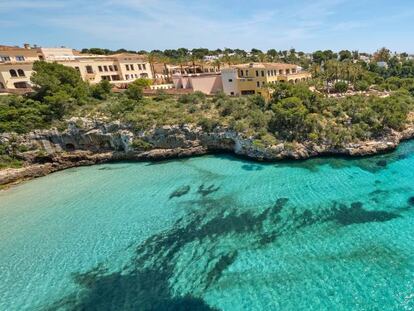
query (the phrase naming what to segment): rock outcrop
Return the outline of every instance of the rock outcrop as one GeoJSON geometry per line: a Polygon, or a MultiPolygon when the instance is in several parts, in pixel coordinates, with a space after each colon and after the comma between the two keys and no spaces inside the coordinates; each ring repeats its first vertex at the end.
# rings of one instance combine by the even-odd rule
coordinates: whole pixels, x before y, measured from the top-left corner
{"type": "Polygon", "coordinates": [[[280,143],[276,145],[266,146],[255,143],[254,139],[225,128],[217,128],[211,132],[206,132],[200,127],[187,125],[177,126],[166,126],[145,131],[139,131],[119,122],[107,122],[100,120],[92,120],[81,118],[72,118],[68,124],[68,129],[62,132],[55,129],[49,130],[38,130],[25,135],[0,134],[0,143],[12,148],[16,156],[25,162],[25,166],[18,169],[6,169],[0,171],[0,185],[13,183],[30,178],[46,175],[55,171],[76,166],[89,165],[117,160],[157,160],[198,155],[214,152],[229,152],[256,160],[263,161],[273,161],[283,159],[304,159],[320,155],[337,155],[360,156],[370,155],[391,150],[397,147],[401,140],[414,137],[414,125],[401,132],[391,132],[385,137],[380,140],[346,144],[340,147],[327,144],[316,144],[312,142],[296,143],[280,143]],[[15,149],[24,151],[16,153],[15,149]]]}

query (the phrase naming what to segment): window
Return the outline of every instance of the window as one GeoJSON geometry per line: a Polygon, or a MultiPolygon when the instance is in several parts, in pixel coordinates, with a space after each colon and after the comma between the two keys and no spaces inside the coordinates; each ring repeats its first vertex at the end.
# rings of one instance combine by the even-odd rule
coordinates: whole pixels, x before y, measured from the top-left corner
{"type": "Polygon", "coordinates": [[[229,79],[228,82],[233,82],[233,80],[231,79],[229,79]]]}
{"type": "Polygon", "coordinates": [[[86,67],[86,72],[89,74],[93,74],[94,73],[93,70],[92,66],[88,65],[86,67]]]}
{"type": "Polygon", "coordinates": [[[144,64],[142,64],[143,70],[146,70],[146,65],[144,64]]]}
{"type": "Polygon", "coordinates": [[[283,70],[279,70],[279,74],[282,75],[283,75],[283,70]]]}
{"type": "Polygon", "coordinates": [[[115,65],[113,66],[115,71],[118,71],[118,69],[117,65],[115,65]]]}
{"type": "Polygon", "coordinates": [[[25,61],[25,57],[23,56],[16,56],[16,61],[25,61]]]}
{"type": "Polygon", "coordinates": [[[250,75],[248,74],[248,70],[246,70],[246,76],[250,75]]]}
{"type": "Polygon", "coordinates": [[[240,76],[243,77],[244,76],[243,72],[244,73],[242,69],[240,72],[240,76]]]}
{"type": "Polygon", "coordinates": [[[105,72],[109,71],[108,70],[108,67],[106,66],[103,67],[105,72]]]}
{"type": "Polygon", "coordinates": [[[231,94],[233,97],[234,93],[235,92],[230,92],[230,96],[231,94]]]}
{"type": "Polygon", "coordinates": [[[18,76],[16,70],[12,69],[10,70],[9,71],[9,72],[12,78],[13,77],[17,77],[18,76]]]}
{"type": "Polygon", "coordinates": [[[134,67],[134,65],[132,63],[130,66],[131,70],[135,70],[134,67]]]}
{"type": "Polygon", "coordinates": [[[129,75],[128,73],[125,77],[126,80],[129,80],[129,75]]]}
{"type": "Polygon", "coordinates": [[[267,73],[268,76],[272,75],[270,74],[270,70],[268,70],[267,73]]]}
{"type": "Polygon", "coordinates": [[[142,68],[141,64],[138,64],[138,69],[141,70],[142,70],[142,68]]]}
{"type": "Polygon", "coordinates": [[[98,66],[99,73],[100,72],[102,72],[103,71],[102,66],[98,66]]]}
{"type": "Polygon", "coordinates": [[[130,68],[129,70],[129,65],[128,64],[124,65],[126,66],[126,70],[128,70],[129,72],[130,68]]]}
{"type": "Polygon", "coordinates": [[[109,65],[109,71],[113,71],[113,66],[111,65],[109,65]]]}
{"type": "Polygon", "coordinates": [[[18,69],[18,72],[17,70],[19,77],[25,77],[25,74],[23,70],[22,69],[18,69]]]}
{"type": "Polygon", "coordinates": [[[11,61],[11,58],[8,56],[0,56],[0,60],[4,62],[9,61],[11,61]]]}
{"type": "Polygon", "coordinates": [[[262,84],[263,88],[265,86],[265,82],[263,80],[262,84]]]}
{"type": "Polygon", "coordinates": [[[259,75],[259,71],[256,70],[256,77],[260,76],[259,75]]]}
{"type": "Polygon", "coordinates": [[[255,94],[255,91],[253,90],[243,90],[245,91],[241,91],[241,95],[251,95],[255,94]]]}
{"type": "Polygon", "coordinates": [[[265,75],[265,71],[262,70],[261,72],[261,76],[264,77],[265,75]]]}
{"type": "Polygon", "coordinates": [[[260,87],[260,82],[258,80],[256,84],[257,84],[257,87],[260,87]]]}
{"type": "Polygon", "coordinates": [[[16,82],[15,84],[14,82],[14,87],[17,88],[28,88],[30,87],[27,82],[16,82]]]}
{"type": "Polygon", "coordinates": [[[80,72],[80,68],[76,66],[75,69],[79,72],[80,72]]]}

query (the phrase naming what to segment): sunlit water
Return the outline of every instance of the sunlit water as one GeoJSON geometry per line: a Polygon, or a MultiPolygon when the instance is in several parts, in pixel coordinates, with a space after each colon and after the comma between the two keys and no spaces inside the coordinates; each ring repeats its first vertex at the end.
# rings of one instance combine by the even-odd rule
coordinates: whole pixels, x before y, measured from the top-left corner
{"type": "Polygon", "coordinates": [[[119,163],[72,169],[34,180],[0,193],[0,310],[310,310],[413,310],[414,303],[414,142],[404,143],[395,153],[374,157],[354,160],[333,158],[317,159],[301,162],[262,164],[244,161],[228,156],[211,156],[157,163],[119,163]]]}

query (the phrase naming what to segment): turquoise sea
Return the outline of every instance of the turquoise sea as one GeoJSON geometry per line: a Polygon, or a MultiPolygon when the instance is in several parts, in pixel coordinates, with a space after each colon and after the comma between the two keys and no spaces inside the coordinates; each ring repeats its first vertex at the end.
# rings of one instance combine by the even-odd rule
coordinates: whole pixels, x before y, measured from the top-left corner
{"type": "Polygon", "coordinates": [[[40,178],[0,192],[0,310],[10,311],[35,310],[369,310],[414,310],[414,141],[410,141],[391,154],[359,159],[321,158],[298,162],[259,164],[224,155],[202,157],[154,163],[118,163],[71,169],[40,178]]]}

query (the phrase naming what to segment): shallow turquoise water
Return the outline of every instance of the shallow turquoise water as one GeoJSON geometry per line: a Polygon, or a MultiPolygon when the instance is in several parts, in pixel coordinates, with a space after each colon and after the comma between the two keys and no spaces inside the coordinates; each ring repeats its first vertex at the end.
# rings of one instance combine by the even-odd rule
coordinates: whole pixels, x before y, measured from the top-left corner
{"type": "Polygon", "coordinates": [[[404,144],[394,153],[375,157],[350,160],[335,158],[315,159],[302,162],[259,164],[225,156],[211,156],[158,163],[119,163],[72,169],[34,180],[0,193],[0,310],[301,310],[414,310],[414,141],[404,144]]]}

